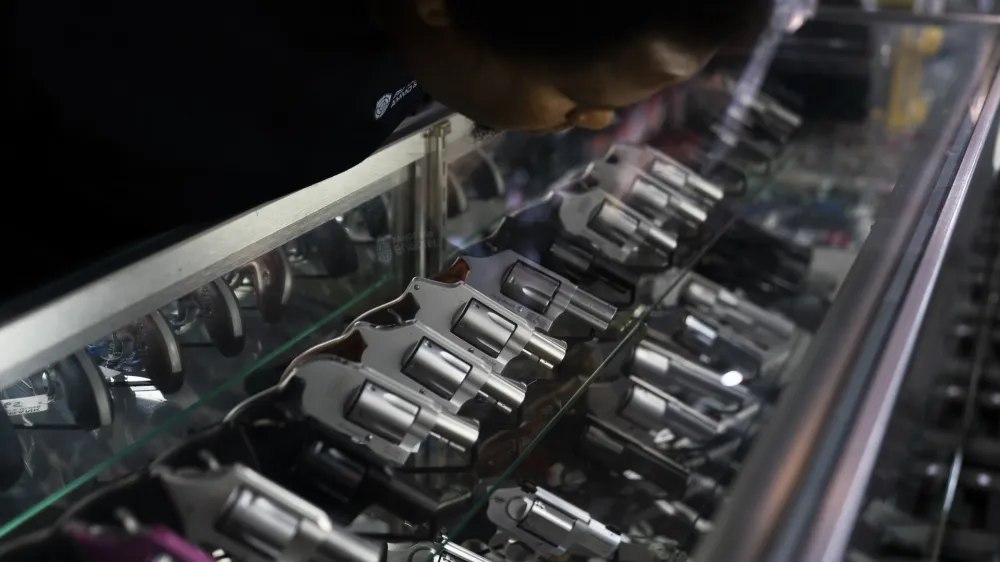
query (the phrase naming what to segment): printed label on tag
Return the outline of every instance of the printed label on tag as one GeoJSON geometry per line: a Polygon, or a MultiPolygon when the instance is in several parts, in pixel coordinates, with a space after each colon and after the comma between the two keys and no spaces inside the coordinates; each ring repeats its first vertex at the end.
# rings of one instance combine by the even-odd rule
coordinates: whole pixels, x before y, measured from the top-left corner
{"type": "Polygon", "coordinates": [[[675,166],[658,160],[653,162],[652,170],[652,174],[676,185],[683,186],[686,182],[686,174],[675,166]]]}
{"type": "Polygon", "coordinates": [[[6,399],[0,400],[6,412],[10,416],[18,416],[42,412],[48,410],[48,396],[43,395],[31,396],[22,398],[6,399]]]}

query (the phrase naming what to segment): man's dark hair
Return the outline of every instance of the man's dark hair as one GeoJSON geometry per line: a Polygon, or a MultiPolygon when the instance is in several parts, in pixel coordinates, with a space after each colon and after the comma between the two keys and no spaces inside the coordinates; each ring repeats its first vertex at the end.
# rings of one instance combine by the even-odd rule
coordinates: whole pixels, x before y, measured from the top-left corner
{"type": "Polygon", "coordinates": [[[741,46],[751,43],[768,25],[774,0],[619,0],[605,4],[581,3],[577,0],[447,0],[447,6],[456,29],[498,51],[514,55],[582,60],[605,53],[634,39],[643,37],[663,38],[681,46],[702,49],[741,46]],[[587,10],[588,6],[600,6],[600,10],[587,10]]]}

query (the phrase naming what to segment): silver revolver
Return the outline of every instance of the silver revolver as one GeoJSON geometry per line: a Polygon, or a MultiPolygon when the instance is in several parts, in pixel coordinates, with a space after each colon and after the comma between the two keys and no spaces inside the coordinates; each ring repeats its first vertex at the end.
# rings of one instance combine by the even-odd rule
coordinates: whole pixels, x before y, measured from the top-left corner
{"type": "Polygon", "coordinates": [[[524,383],[513,381],[493,372],[488,364],[464,346],[419,321],[410,320],[400,324],[379,326],[365,322],[355,322],[341,336],[312,348],[294,360],[298,363],[316,354],[331,354],[366,365],[378,372],[389,376],[410,390],[434,399],[450,412],[455,413],[469,400],[479,396],[509,414],[523,402],[527,390],[524,383]]]}
{"type": "Polygon", "coordinates": [[[413,278],[403,295],[362,315],[356,320],[379,324],[397,323],[412,319],[418,321],[462,346],[490,367],[493,373],[500,374],[509,362],[517,357],[522,356],[551,368],[561,363],[567,351],[566,343],[544,334],[525,319],[501,306],[488,296],[463,282],[444,283],[424,278],[413,278]]]}
{"type": "MultiPolygon", "coordinates": [[[[787,137],[802,125],[802,116],[787,108],[772,97],[759,91],[743,100],[750,108],[764,123],[778,130],[778,132],[787,137]]],[[[730,77],[726,77],[725,86],[731,93],[735,94],[737,90],[737,81],[730,77]]]]}
{"type": "Polygon", "coordinates": [[[679,221],[695,228],[700,227],[708,218],[708,207],[695,199],[683,190],[634,166],[626,164],[613,165],[599,160],[588,165],[583,172],[586,182],[594,183],[596,187],[622,200],[660,226],[668,225],[672,222],[679,221]]]}
{"type": "Polygon", "coordinates": [[[725,197],[725,191],[719,186],[705,179],[700,175],[681,163],[661,152],[649,146],[637,146],[625,144],[613,144],[603,160],[610,163],[624,164],[634,166],[654,177],[692,196],[704,206],[710,207],[725,197]]]}
{"type": "Polygon", "coordinates": [[[617,551],[622,541],[620,533],[605,526],[583,510],[544,489],[527,486],[499,489],[491,496],[487,512],[488,519],[499,528],[491,543],[502,541],[510,545],[522,545],[538,555],[556,557],[570,554],[602,559],[611,559],[617,551]]]}
{"type": "Polygon", "coordinates": [[[796,327],[793,322],[754,304],[748,300],[703,277],[689,273],[680,294],[680,302],[706,311],[737,331],[765,344],[775,344],[787,341],[794,336],[796,327]]]}
{"type": "Polygon", "coordinates": [[[453,282],[462,281],[482,292],[511,311],[525,318],[537,329],[548,331],[563,313],[568,313],[599,331],[605,331],[618,311],[615,307],[585,291],[566,278],[533,262],[512,250],[504,250],[487,257],[462,256],[447,270],[437,276],[437,280],[453,282]]]}
{"type": "Polygon", "coordinates": [[[643,247],[649,247],[661,255],[669,256],[679,247],[676,233],[662,229],[619,199],[601,190],[592,189],[592,185],[585,183],[586,175],[576,172],[552,187],[561,200],[558,213],[562,228],[571,235],[587,240],[593,247],[615,261],[625,263],[643,247]]]}
{"type": "Polygon", "coordinates": [[[720,374],[697,362],[662,346],[647,338],[641,340],[633,350],[631,361],[634,374],[660,388],[676,386],[700,396],[714,399],[726,404],[742,404],[752,399],[751,393],[743,386],[743,375],[736,371],[720,374]]]}
{"type": "Polygon", "coordinates": [[[650,432],[669,431],[674,438],[684,438],[697,442],[705,441],[724,433],[725,426],[689,406],[672,395],[637,377],[623,377],[610,382],[593,383],[588,389],[587,399],[590,410],[598,417],[615,425],[644,442],[649,442],[650,432]]]}
{"type": "Polygon", "coordinates": [[[328,515],[317,507],[249,468],[238,464],[223,467],[208,456],[206,469],[192,468],[175,469],[161,465],[151,469],[152,475],[159,480],[178,512],[185,536],[190,542],[209,550],[222,549],[228,557],[245,562],[382,562],[385,558],[385,546],[362,539],[333,524],[328,515]]]}
{"type": "Polygon", "coordinates": [[[368,449],[382,459],[397,465],[405,463],[410,454],[417,451],[424,440],[433,435],[462,452],[473,446],[478,439],[479,425],[477,421],[449,413],[435,400],[370,367],[328,355],[321,355],[310,358],[292,368],[291,374],[281,381],[277,392],[288,392],[292,386],[299,394],[299,406],[302,415],[316,422],[326,431],[332,431],[368,449]]]}

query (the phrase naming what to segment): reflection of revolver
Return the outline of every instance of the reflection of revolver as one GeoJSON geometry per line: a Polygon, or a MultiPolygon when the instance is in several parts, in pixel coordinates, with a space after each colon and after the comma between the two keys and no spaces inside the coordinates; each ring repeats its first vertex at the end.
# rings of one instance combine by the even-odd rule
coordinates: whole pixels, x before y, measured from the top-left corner
{"type": "Polygon", "coordinates": [[[498,490],[491,496],[487,512],[488,519],[498,527],[498,533],[490,543],[523,546],[539,555],[555,557],[574,555],[608,560],[615,556],[622,539],[620,534],[592,518],[590,514],[546,490],[529,485],[518,488],[506,488],[498,490]]]}
{"type": "MultiPolygon", "coordinates": [[[[753,112],[762,126],[767,128],[785,142],[802,124],[802,117],[773,98],[763,92],[758,91],[747,97],[744,101],[753,112]]],[[[738,82],[729,77],[725,77],[725,87],[731,94],[736,94],[738,82]]]]}
{"type": "Polygon", "coordinates": [[[433,529],[440,520],[466,512],[472,494],[445,497],[418,481],[420,477],[386,465],[367,450],[344,436],[332,433],[310,421],[290,419],[286,406],[281,400],[256,404],[252,411],[234,423],[226,422],[191,435],[182,443],[157,458],[153,465],[184,466],[201,464],[204,451],[209,451],[224,464],[242,463],[249,465],[295,494],[306,498],[329,515],[336,523],[347,525],[375,504],[405,520],[430,524],[433,529]]]}
{"type": "Polygon", "coordinates": [[[522,356],[551,368],[559,364],[565,356],[567,347],[564,342],[541,333],[522,317],[497,304],[486,295],[463,282],[449,284],[422,278],[414,278],[402,296],[363,314],[356,320],[379,324],[391,324],[414,319],[463,346],[491,368],[492,372],[499,374],[513,358],[522,356]]]}
{"type": "Polygon", "coordinates": [[[745,128],[746,123],[737,120],[724,118],[717,120],[714,116],[704,113],[694,113],[689,123],[690,129],[703,136],[702,146],[709,154],[716,153],[731,159],[740,164],[749,171],[763,174],[770,173],[773,160],[778,154],[781,147],[753,137],[745,128]]]}
{"type": "MultiPolygon", "coordinates": [[[[462,254],[483,257],[505,250],[512,250],[531,261],[566,277],[577,284],[590,288],[597,283],[603,291],[601,295],[617,304],[630,305],[634,298],[635,287],[638,282],[638,275],[630,269],[597,251],[585,240],[574,237],[559,226],[559,199],[551,197],[547,200],[526,208],[505,218],[497,230],[481,243],[464,249],[462,254]]],[[[666,268],[668,264],[658,259],[657,267],[666,268]]]]}
{"type": "Polygon", "coordinates": [[[797,244],[748,221],[741,218],[734,221],[692,269],[699,274],[731,290],[740,290],[759,306],[770,306],[774,303],[801,295],[807,288],[813,249],[797,244]]]}
{"type": "Polygon", "coordinates": [[[212,461],[206,470],[188,468],[174,469],[161,465],[153,468],[152,473],[161,483],[179,513],[185,536],[196,545],[223,550],[229,557],[245,562],[272,562],[289,560],[371,562],[381,562],[385,556],[385,547],[360,538],[333,524],[327,514],[312,504],[243,465],[223,467],[212,461]]]}
{"type": "Polygon", "coordinates": [[[758,375],[764,360],[765,351],[751,341],[731,329],[718,325],[703,314],[680,307],[673,307],[656,311],[648,317],[648,325],[651,331],[661,332],[712,369],[727,372],[736,371],[744,378],[752,378],[758,375]]]}
{"type": "Polygon", "coordinates": [[[409,544],[397,543],[389,543],[386,562],[490,562],[489,560],[451,541],[444,539],[443,544],[436,544],[429,542],[422,542],[409,544]]]}
{"type": "Polygon", "coordinates": [[[383,460],[400,466],[431,434],[463,452],[477,442],[479,431],[478,422],[449,413],[436,401],[369,367],[332,356],[317,356],[294,367],[289,376],[282,381],[277,390],[264,393],[280,392],[297,414],[312,422],[322,431],[340,438],[346,438],[368,449],[383,460]]]}
{"type": "Polygon", "coordinates": [[[680,295],[682,303],[708,312],[723,323],[743,334],[751,335],[752,339],[767,346],[787,341],[795,335],[795,325],[789,320],[756,305],[749,301],[702,277],[693,274],[688,276],[680,295]]]}
{"type": "Polygon", "coordinates": [[[593,189],[594,185],[585,173],[576,172],[559,181],[553,188],[555,194],[551,196],[560,200],[558,215],[562,228],[571,235],[587,241],[590,245],[613,260],[627,265],[642,249],[649,249],[667,258],[678,248],[678,241],[675,233],[664,230],[618,199],[601,190],[593,189]]]}
{"type": "MultiPolygon", "coordinates": [[[[499,475],[523,453],[547,423],[564,408],[586,379],[602,362],[606,356],[602,345],[589,342],[572,348],[560,369],[566,379],[540,380],[531,386],[528,399],[522,408],[524,419],[517,427],[498,432],[484,440],[478,447],[476,470],[481,479],[499,475]]],[[[546,458],[542,460],[548,468],[551,459],[546,458]]],[[[536,449],[532,458],[543,452],[536,449]]]]}
{"type": "Polygon", "coordinates": [[[379,372],[389,376],[412,391],[433,397],[449,412],[455,413],[469,400],[479,396],[508,413],[519,406],[524,399],[526,391],[524,383],[512,381],[493,372],[489,366],[463,346],[418,321],[412,320],[395,325],[378,326],[364,322],[356,322],[341,336],[312,348],[295,359],[293,366],[317,354],[331,354],[366,365],[379,372]]]}
{"type": "Polygon", "coordinates": [[[701,176],[674,159],[649,146],[638,146],[623,144],[614,144],[603,159],[610,164],[620,164],[631,165],[695,198],[704,207],[709,208],[727,195],[720,186],[708,181],[701,176]]]}
{"type": "Polygon", "coordinates": [[[626,164],[615,165],[602,161],[596,161],[581,169],[582,182],[586,185],[595,187],[620,199],[660,227],[676,227],[681,225],[693,230],[699,228],[709,218],[708,207],[681,190],[638,168],[626,164]]]}
{"type": "Polygon", "coordinates": [[[464,281],[512,311],[525,318],[537,329],[548,331],[556,321],[565,311],[600,331],[605,331],[613,319],[618,309],[575,285],[568,279],[533,262],[511,250],[504,250],[488,257],[462,256],[446,271],[438,275],[435,279],[446,282],[464,281]]]}
{"type": "Polygon", "coordinates": [[[686,468],[671,458],[619,428],[593,415],[580,416],[572,415],[561,420],[544,446],[560,450],[559,462],[564,465],[582,470],[589,480],[598,485],[622,485],[601,483],[613,474],[621,477],[627,472],[631,472],[657,487],[671,498],[682,498],[685,494],[690,474],[686,468]]]}
{"type": "Polygon", "coordinates": [[[621,428],[635,438],[645,442],[650,442],[650,433],[666,430],[676,438],[684,438],[697,442],[707,441],[721,434],[724,430],[720,423],[697,411],[675,397],[636,377],[622,378],[609,382],[593,383],[588,389],[588,402],[591,412],[601,419],[621,428]]]}
{"type": "Polygon", "coordinates": [[[631,367],[635,375],[660,388],[678,387],[697,396],[711,398],[725,404],[742,405],[753,398],[742,384],[744,378],[739,374],[720,374],[678,353],[660,345],[652,339],[647,338],[642,340],[632,349],[631,367]]]}

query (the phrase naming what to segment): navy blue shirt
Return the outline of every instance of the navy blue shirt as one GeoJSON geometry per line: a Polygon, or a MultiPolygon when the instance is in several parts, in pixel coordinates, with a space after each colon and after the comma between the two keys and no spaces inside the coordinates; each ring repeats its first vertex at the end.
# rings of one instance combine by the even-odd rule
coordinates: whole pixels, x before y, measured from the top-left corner
{"type": "Polygon", "coordinates": [[[372,23],[364,0],[170,0],[8,0],[3,7],[6,21],[4,119],[7,212],[4,234],[18,236],[23,274],[17,280],[7,275],[0,298],[31,288],[152,236],[184,226],[196,227],[218,221],[340,173],[368,157],[421,102],[424,95],[397,58],[389,42],[372,23]]]}

